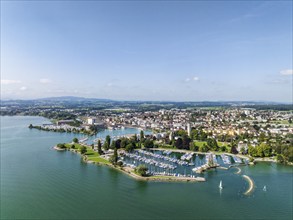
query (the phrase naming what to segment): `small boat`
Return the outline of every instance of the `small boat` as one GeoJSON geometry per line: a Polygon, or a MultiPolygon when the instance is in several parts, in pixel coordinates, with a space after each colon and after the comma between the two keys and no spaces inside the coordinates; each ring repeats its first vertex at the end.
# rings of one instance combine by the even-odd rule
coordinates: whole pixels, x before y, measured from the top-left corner
{"type": "Polygon", "coordinates": [[[264,186],[263,189],[263,191],[267,191],[266,186],[264,186]]]}
{"type": "Polygon", "coordinates": [[[219,189],[223,189],[222,185],[222,181],[220,181],[219,188],[219,189]]]}

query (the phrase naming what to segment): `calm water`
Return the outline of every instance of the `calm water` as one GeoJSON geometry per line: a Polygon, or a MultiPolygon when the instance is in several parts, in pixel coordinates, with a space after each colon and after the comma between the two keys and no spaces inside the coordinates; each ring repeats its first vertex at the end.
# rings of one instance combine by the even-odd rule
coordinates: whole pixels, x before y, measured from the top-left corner
{"type": "Polygon", "coordinates": [[[248,175],[254,180],[256,187],[253,193],[249,196],[242,195],[248,187],[247,182],[240,175],[234,174],[235,169],[210,171],[205,174],[208,182],[202,183],[166,183],[137,181],[117,171],[110,168],[83,163],[78,155],[71,152],[58,152],[51,149],[56,143],[70,141],[75,135],[66,133],[56,133],[27,129],[29,123],[36,124],[47,121],[39,117],[1,117],[1,219],[13,219],[17,218],[26,219],[83,219],[87,218],[102,219],[192,219],[198,218],[203,219],[292,219],[292,167],[268,163],[262,163],[252,167],[241,167],[242,173],[248,175]],[[224,189],[220,192],[218,186],[221,179],[224,189]],[[267,188],[266,193],[262,189],[265,184],[267,188]]]}

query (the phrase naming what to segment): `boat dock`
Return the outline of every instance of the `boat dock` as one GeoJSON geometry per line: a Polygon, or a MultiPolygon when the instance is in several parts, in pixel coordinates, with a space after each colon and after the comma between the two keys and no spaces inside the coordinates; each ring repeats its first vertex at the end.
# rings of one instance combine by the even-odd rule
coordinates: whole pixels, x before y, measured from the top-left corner
{"type": "Polygon", "coordinates": [[[202,165],[203,166],[193,168],[192,171],[197,173],[201,173],[209,169],[215,168],[219,167],[219,164],[211,165],[206,164],[202,165]]]}

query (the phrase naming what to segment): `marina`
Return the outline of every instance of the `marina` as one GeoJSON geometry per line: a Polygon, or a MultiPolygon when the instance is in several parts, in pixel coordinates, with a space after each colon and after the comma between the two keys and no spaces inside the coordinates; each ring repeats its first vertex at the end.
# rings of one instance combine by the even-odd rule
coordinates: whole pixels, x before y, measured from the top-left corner
{"type": "Polygon", "coordinates": [[[230,160],[229,156],[225,155],[226,154],[221,154],[221,157],[224,164],[226,164],[230,165],[231,164],[231,160],[230,160]]]}
{"type": "MultiPolygon", "coordinates": [[[[122,161],[124,165],[133,169],[141,164],[145,165],[148,169],[148,175],[155,175],[178,176],[193,177],[197,176],[203,172],[208,169],[219,167],[222,169],[229,169],[229,165],[232,164],[231,159],[233,157],[222,154],[221,156],[210,153],[208,154],[201,154],[192,152],[184,153],[173,152],[170,150],[145,150],[139,149],[129,153],[124,151],[120,151],[120,161],[122,161]]],[[[236,163],[233,165],[237,165],[236,163]]]]}

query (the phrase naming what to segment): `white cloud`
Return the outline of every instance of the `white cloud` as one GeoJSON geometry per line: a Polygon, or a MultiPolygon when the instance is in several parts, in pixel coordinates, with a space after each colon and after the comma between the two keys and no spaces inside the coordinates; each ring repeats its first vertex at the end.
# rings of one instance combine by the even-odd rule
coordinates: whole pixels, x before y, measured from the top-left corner
{"type": "Polygon", "coordinates": [[[288,75],[293,75],[293,70],[291,69],[285,69],[287,70],[282,70],[281,69],[280,74],[285,76],[288,75]]]}
{"type": "Polygon", "coordinates": [[[193,76],[195,77],[187,78],[183,81],[187,83],[188,83],[192,81],[199,81],[199,77],[193,76]]]}
{"type": "Polygon", "coordinates": [[[53,83],[52,82],[52,80],[44,78],[42,79],[40,79],[40,83],[45,84],[53,83]]]}
{"type": "Polygon", "coordinates": [[[1,78],[1,84],[4,85],[14,84],[21,83],[21,81],[19,80],[7,80],[3,79],[3,81],[1,78]]]}
{"type": "Polygon", "coordinates": [[[23,86],[19,89],[22,91],[28,90],[27,89],[27,87],[23,86]]]}

